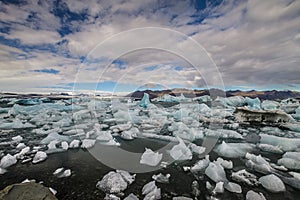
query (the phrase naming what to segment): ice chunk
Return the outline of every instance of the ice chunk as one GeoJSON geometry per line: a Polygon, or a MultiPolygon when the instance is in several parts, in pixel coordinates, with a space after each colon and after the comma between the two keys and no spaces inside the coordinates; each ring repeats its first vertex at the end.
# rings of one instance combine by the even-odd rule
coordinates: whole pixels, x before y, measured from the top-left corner
{"type": "Polygon", "coordinates": [[[299,180],[300,180],[300,173],[296,172],[289,172],[290,176],[291,175],[295,178],[299,180]]]}
{"type": "Polygon", "coordinates": [[[139,103],[138,101],[138,106],[145,108],[146,108],[151,104],[149,98],[149,94],[145,93],[144,94],[144,95],[141,101],[139,103]]]}
{"type": "Polygon", "coordinates": [[[53,173],[53,175],[57,176],[58,178],[62,178],[71,176],[72,173],[70,169],[65,170],[64,168],[60,168],[56,169],[53,173]]]}
{"type": "Polygon", "coordinates": [[[177,138],[179,142],[180,143],[172,147],[171,151],[170,149],[170,154],[173,159],[176,160],[191,160],[192,158],[192,153],[188,147],[186,146],[184,142],[181,138],[177,137],[177,138]]]}
{"type": "Polygon", "coordinates": [[[90,139],[86,139],[82,140],[82,143],[81,148],[87,148],[85,149],[92,148],[95,144],[96,140],[90,139]]]}
{"type": "Polygon", "coordinates": [[[226,174],[225,173],[224,169],[220,164],[214,163],[211,162],[207,168],[206,167],[205,173],[210,179],[217,183],[218,182],[227,182],[226,174]]]}
{"type": "Polygon", "coordinates": [[[122,170],[116,170],[116,172],[120,174],[125,181],[130,185],[131,184],[135,181],[135,176],[137,175],[133,174],[135,175],[131,175],[128,171],[122,170]]]}
{"type": "Polygon", "coordinates": [[[282,154],[283,152],[281,148],[277,146],[275,146],[268,144],[258,144],[257,147],[263,151],[274,153],[278,154],[282,154]]]}
{"type": "Polygon", "coordinates": [[[278,192],[282,192],[286,191],[285,185],[284,184],[281,180],[281,179],[276,176],[277,175],[271,174],[269,175],[264,176],[260,178],[259,177],[259,181],[262,185],[265,188],[271,192],[277,193],[278,192]]]}
{"type": "Polygon", "coordinates": [[[191,167],[190,171],[193,172],[204,171],[208,166],[210,162],[209,157],[209,155],[206,155],[204,159],[198,161],[195,165],[191,167]]]}
{"type": "Polygon", "coordinates": [[[56,132],[51,132],[48,136],[41,141],[41,144],[48,144],[52,141],[55,140],[59,142],[66,141],[68,141],[69,143],[70,139],[68,136],[64,136],[59,134],[56,132]]]}
{"type": "Polygon", "coordinates": [[[283,150],[284,151],[293,151],[300,147],[300,139],[294,138],[288,138],[280,137],[264,134],[260,134],[261,138],[260,143],[263,144],[267,144],[275,146],[277,146],[283,150]]]}
{"type": "Polygon", "coordinates": [[[0,129],[19,129],[30,128],[34,128],[35,126],[27,122],[23,123],[20,119],[16,118],[15,118],[13,122],[1,123],[0,125],[0,129]]]}
{"type": "Polygon", "coordinates": [[[205,135],[208,136],[215,137],[219,137],[225,139],[229,138],[236,139],[243,139],[243,138],[238,132],[231,130],[222,129],[214,130],[209,130],[209,129],[205,131],[205,135]]]}
{"type": "Polygon", "coordinates": [[[76,140],[74,140],[70,143],[69,148],[78,148],[80,144],[80,141],[75,139],[76,140]]]}
{"type": "Polygon", "coordinates": [[[63,150],[68,150],[69,146],[67,142],[66,141],[62,141],[64,142],[61,142],[61,146],[63,150]]]}
{"type": "Polygon", "coordinates": [[[214,150],[217,154],[223,157],[232,158],[237,158],[245,156],[247,152],[252,152],[255,147],[253,144],[241,143],[225,143],[225,141],[223,141],[222,144],[216,146],[214,150]]]}
{"type": "Polygon", "coordinates": [[[273,168],[271,167],[269,162],[267,161],[260,155],[257,156],[253,154],[247,153],[245,157],[248,159],[245,164],[246,164],[246,166],[252,170],[262,173],[271,173],[273,170],[273,168]]]}
{"type": "Polygon", "coordinates": [[[152,178],[153,179],[158,182],[161,183],[169,183],[170,174],[162,175],[164,174],[160,173],[157,175],[153,175],[152,178]]]}
{"type": "Polygon", "coordinates": [[[117,172],[112,171],[105,175],[102,180],[97,183],[96,186],[96,187],[104,192],[109,193],[113,193],[117,194],[123,191],[127,188],[128,184],[130,184],[133,182],[135,175],[133,176],[131,176],[128,172],[120,170],[121,171],[117,172]]]}
{"type": "Polygon", "coordinates": [[[9,154],[8,154],[3,157],[2,158],[0,162],[0,168],[7,168],[17,163],[17,159],[13,156],[9,154]]]}
{"type": "Polygon", "coordinates": [[[18,159],[22,159],[26,153],[28,153],[30,151],[30,147],[26,147],[24,148],[17,154],[14,156],[18,159]]]}
{"type": "Polygon", "coordinates": [[[105,198],[103,199],[106,200],[121,200],[119,197],[113,194],[106,194],[105,198]]]}
{"type": "Polygon", "coordinates": [[[224,182],[220,182],[216,183],[216,185],[213,191],[213,193],[217,194],[218,193],[223,193],[224,191],[224,182]]]}
{"type": "Polygon", "coordinates": [[[252,186],[254,185],[258,185],[257,177],[253,174],[248,172],[244,169],[236,172],[233,172],[231,176],[232,176],[232,179],[236,181],[245,183],[252,186]]]}
{"type": "Polygon", "coordinates": [[[150,149],[146,148],[144,153],[142,155],[140,161],[141,164],[143,164],[151,166],[157,166],[160,162],[162,158],[162,154],[157,152],[154,152],[150,149]]]}
{"type": "Polygon", "coordinates": [[[26,147],[27,146],[23,143],[19,143],[16,147],[16,149],[22,149],[26,147]]]}
{"type": "Polygon", "coordinates": [[[161,192],[160,188],[157,188],[156,184],[155,186],[155,181],[152,181],[143,186],[142,190],[142,194],[145,195],[146,195],[144,199],[145,200],[154,200],[161,199],[161,192]]]}
{"type": "Polygon", "coordinates": [[[131,193],[123,200],[139,200],[139,198],[135,195],[132,193],[131,193]]]}
{"type": "Polygon", "coordinates": [[[227,182],[229,183],[224,184],[224,188],[229,191],[235,193],[242,193],[242,190],[240,185],[232,182],[227,182]]]}
{"type": "Polygon", "coordinates": [[[57,145],[58,141],[54,140],[52,141],[47,145],[49,151],[50,150],[55,150],[56,148],[56,143],[57,145]]]}
{"type": "Polygon", "coordinates": [[[278,102],[270,100],[266,100],[262,102],[261,105],[262,109],[267,110],[275,110],[279,108],[280,106],[280,104],[278,102]]]}
{"type": "Polygon", "coordinates": [[[46,160],[47,156],[48,155],[44,152],[40,151],[38,151],[35,155],[32,162],[34,164],[41,162],[45,160],[46,160]]]}
{"type": "Polygon", "coordinates": [[[18,136],[12,137],[12,140],[15,142],[19,142],[23,140],[23,137],[19,135],[18,136]]]}
{"type": "Polygon", "coordinates": [[[282,165],[289,169],[300,169],[300,152],[286,152],[281,159],[278,160],[278,164],[281,165],[282,165]]]}
{"type": "Polygon", "coordinates": [[[249,109],[254,110],[260,110],[261,108],[261,103],[260,99],[256,97],[257,98],[252,99],[252,98],[247,97],[245,98],[246,104],[247,104],[249,109]]]}
{"type": "Polygon", "coordinates": [[[199,146],[193,143],[190,143],[188,146],[189,149],[194,153],[200,155],[204,153],[206,149],[205,147],[199,146]]]}
{"type": "Polygon", "coordinates": [[[182,196],[177,196],[179,197],[173,197],[172,200],[192,200],[194,199],[182,196]]]}
{"type": "Polygon", "coordinates": [[[226,169],[232,169],[233,167],[233,162],[232,161],[228,161],[223,159],[220,157],[214,162],[221,165],[226,169]]]}
{"type": "Polygon", "coordinates": [[[252,190],[251,190],[247,192],[246,196],[246,200],[266,200],[266,199],[262,193],[257,193],[252,190]]]}

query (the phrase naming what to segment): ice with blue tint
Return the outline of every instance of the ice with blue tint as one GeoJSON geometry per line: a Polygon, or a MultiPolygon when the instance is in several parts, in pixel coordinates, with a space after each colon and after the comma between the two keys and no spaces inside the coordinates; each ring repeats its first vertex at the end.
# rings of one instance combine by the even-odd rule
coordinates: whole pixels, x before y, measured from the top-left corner
{"type": "Polygon", "coordinates": [[[140,102],[139,101],[137,105],[143,108],[147,108],[151,103],[149,99],[149,94],[145,93],[144,94],[144,95],[140,102]]]}
{"type": "Polygon", "coordinates": [[[280,107],[280,103],[276,102],[277,101],[268,100],[264,100],[261,104],[261,108],[265,110],[275,110],[279,108],[280,107]]]}
{"type": "Polygon", "coordinates": [[[257,98],[251,99],[253,98],[246,97],[245,99],[247,106],[250,110],[260,110],[261,108],[261,103],[260,99],[256,97],[257,98]]]}

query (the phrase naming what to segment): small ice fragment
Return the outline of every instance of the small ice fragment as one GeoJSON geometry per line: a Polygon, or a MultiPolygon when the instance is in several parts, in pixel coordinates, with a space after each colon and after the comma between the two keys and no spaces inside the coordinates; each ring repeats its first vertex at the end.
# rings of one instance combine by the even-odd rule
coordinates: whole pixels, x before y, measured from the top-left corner
{"type": "Polygon", "coordinates": [[[246,196],[246,200],[266,200],[266,199],[262,193],[257,193],[252,190],[251,190],[247,192],[246,196]]]}
{"type": "Polygon", "coordinates": [[[128,195],[124,200],[139,200],[137,196],[132,193],[128,195]]]}
{"type": "Polygon", "coordinates": [[[164,174],[160,173],[157,175],[153,175],[152,178],[153,179],[158,182],[161,183],[169,183],[170,174],[162,175],[164,174]]]}
{"type": "Polygon", "coordinates": [[[76,140],[74,140],[70,143],[69,148],[78,148],[80,144],[80,141],[75,139],[76,140]]]}
{"type": "Polygon", "coordinates": [[[224,182],[218,182],[215,187],[213,191],[213,193],[217,194],[218,193],[224,193],[224,182]]]}
{"type": "Polygon", "coordinates": [[[96,140],[88,139],[84,139],[82,142],[81,148],[87,148],[85,149],[92,148],[95,144],[96,140]]]}
{"type": "Polygon", "coordinates": [[[67,142],[66,141],[62,141],[64,142],[61,142],[61,145],[62,149],[67,150],[68,150],[69,146],[67,142]]]}
{"type": "Polygon", "coordinates": [[[50,187],[49,188],[49,189],[53,195],[56,195],[57,193],[58,192],[54,189],[50,187]]]}
{"type": "Polygon", "coordinates": [[[35,155],[32,162],[34,164],[44,161],[47,157],[47,154],[45,153],[46,152],[38,151],[35,155]]]}
{"type": "Polygon", "coordinates": [[[269,175],[264,176],[260,178],[259,177],[259,181],[262,185],[265,188],[271,192],[277,193],[278,192],[282,192],[286,191],[285,185],[284,184],[281,180],[281,179],[276,176],[277,175],[271,174],[269,175]]]}
{"type": "Polygon", "coordinates": [[[23,137],[19,135],[18,136],[12,137],[12,140],[15,142],[19,142],[23,140],[23,137]]]}
{"type": "Polygon", "coordinates": [[[9,154],[5,155],[7,156],[2,157],[1,161],[0,162],[0,168],[7,168],[17,163],[17,161],[16,157],[9,154]]]}
{"type": "Polygon", "coordinates": [[[162,158],[162,154],[158,152],[154,152],[150,149],[146,148],[144,153],[142,155],[140,160],[140,164],[143,164],[151,166],[157,166],[160,162],[162,158]]]}

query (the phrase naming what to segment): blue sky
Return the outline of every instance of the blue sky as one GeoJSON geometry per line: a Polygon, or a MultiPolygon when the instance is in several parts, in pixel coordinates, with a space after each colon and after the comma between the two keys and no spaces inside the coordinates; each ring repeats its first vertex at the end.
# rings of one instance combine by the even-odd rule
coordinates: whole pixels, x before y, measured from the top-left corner
{"type": "Polygon", "coordinates": [[[300,0],[197,0],[151,1],[129,0],[116,1],[102,0],[89,0],[85,1],[69,0],[62,1],[42,0],[32,1],[26,0],[0,1],[0,91],[25,92],[35,92],[72,91],[74,84],[77,90],[94,90],[116,92],[128,92],[155,84],[160,85],[164,88],[180,87],[193,88],[220,87],[219,83],[207,85],[209,66],[203,65],[200,71],[180,55],[172,53],[169,49],[184,48],[184,53],[196,57],[200,60],[210,58],[215,65],[224,85],[220,88],[249,90],[253,89],[262,90],[272,89],[289,90],[300,90],[300,0]],[[163,33],[159,31],[155,34],[145,36],[139,32],[132,31],[128,40],[120,42],[119,33],[147,27],[154,27],[172,31],[184,35],[180,37],[171,34],[164,37],[160,37],[163,33]],[[159,44],[162,49],[138,49],[116,57],[110,57],[112,51],[129,48],[138,41],[144,41],[148,44],[159,44]],[[198,53],[191,49],[190,40],[197,42],[205,51],[198,53]],[[109,46],[101,50],[101,45],[112,38],[113,47],[109,46]]]}

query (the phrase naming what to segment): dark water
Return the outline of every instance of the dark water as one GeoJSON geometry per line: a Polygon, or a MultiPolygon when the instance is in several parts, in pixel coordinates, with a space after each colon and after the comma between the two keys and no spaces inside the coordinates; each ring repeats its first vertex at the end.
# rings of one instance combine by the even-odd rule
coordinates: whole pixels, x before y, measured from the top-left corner
{"type": "MultiPolygon", "coordinates": [[[[9,168],[7,173],[0,176],[0,190],[10,184],[21,182],[25,179],[34,179],[38,182],[43,181],[45,186],[51,187],[58,191],[57,195],[57,199],[103,199],[105,195],[102,191],[96,189],[96,183],[107,173],[113,169],[105,165],[96,159],[88,150],[76,149],[72,149],[65,152],[58,153],[49,155],[47,160],[41,163],[35,165],[30,163],[24,164],[18,164],[9,168]],[[52,174],[56,169],[61,167],[71,169],[72,173],[71,177],[61,178],[57,178],[52,174]]],[[[138,173],[136,176],[136,181],[125,190],[125,198],[128,194],[133,193],[143,200],[141,192],[143,186],[152,180],[152,175],[160,173],[171,173],[170,184],[163,184],[157,183],[157,186],[161,188],[162,192],[162,199],[172,199],[172,197],[181,195],[193,198],[191,187],[192,181],[197,180],[200,186],[201,194],[200,199],[205,199],[210,194],[205,188],[205,183],[209,178],[200,174],[196,176],[189,172],[183,172],[182,166],[189,166],[197,160],[195,157],[192,161],[187,161],[179,163],[173,163],[166,168],[144,173],[138,173]]],[[[248,190],[252,190],[263,193],[267,199],[283,200],[284,199],[299,199],[300,195],[300,191],[292,188],[286,185],[287,191],[284,193],[273,194],[268,192],[260,186],[256,187],[251,187],[244,184],[240,184],[243,190],[243,194],[235,194],[227,192],[218,196],[219,199],[245,199],[245,195],[248,190]]],[[[166,142],[147,139],[137,139],[133,141],[123,141],[121,146],[124,150],[132,152],[143,152],[145,147],[153,148],[153,150],[158,149],[166,145],[166,142]]],[[[242,160],[238,159],[234,159],[234,171],[244,168],[244,164],[242,160]]],[[[211,160],[217,159],[217,155],[211,152],[211,160]]],[[[232,170],[226,170],[227,176],[229,180],[232,170]]],[[[96,145],[95,149],[105,150],[100,145],[96,145]]],[[[104,147],[108,150],[115,147],[104,147]]],[[[168,159],[165,154],[163,160],[168,159]]],[[[127,161],[129,162],[139,162],[138,161],[127,161]]],[[[262,174],[255,174],[259,177],[262,174]]],[[[115,159],[112,154],[112,159],[115,159]]]]}

